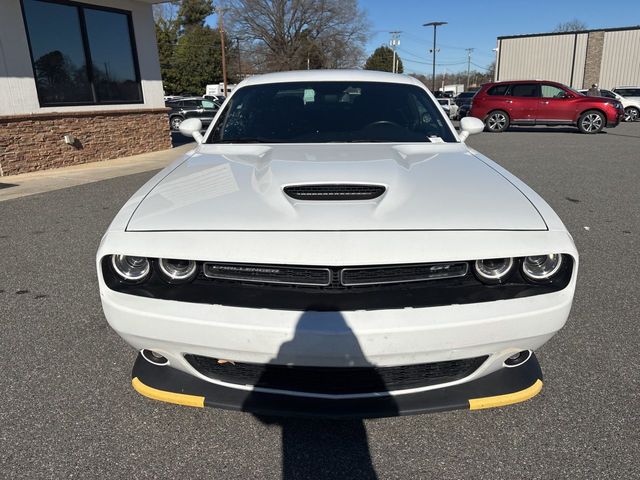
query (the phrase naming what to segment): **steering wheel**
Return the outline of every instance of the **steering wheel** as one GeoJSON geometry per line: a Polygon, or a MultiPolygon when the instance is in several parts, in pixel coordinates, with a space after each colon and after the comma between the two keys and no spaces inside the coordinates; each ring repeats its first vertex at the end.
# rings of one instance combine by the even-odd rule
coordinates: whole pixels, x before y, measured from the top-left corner
{"type": "Polygon", "coordinates": [[[391,125],[395,126],[399,128],[403,128],[401,125],[395,122],[386,120],[378,120],[380,121],[375,121],[368,124],[363,128],[365,129],[379,125],[391,125]]]}

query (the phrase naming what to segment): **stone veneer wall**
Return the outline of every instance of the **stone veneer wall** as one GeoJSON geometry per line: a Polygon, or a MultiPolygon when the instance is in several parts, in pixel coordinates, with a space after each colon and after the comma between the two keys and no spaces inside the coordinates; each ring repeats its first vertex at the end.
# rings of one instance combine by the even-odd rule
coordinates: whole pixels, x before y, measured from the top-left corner
{"type": "Polygon", "coordinates": [[[74,112],[61,112],[15,116],[0,116],[0,177],[39,170],[110,159],[172,148],[167,114],[168,108],[108,111],[74,112]],[[72,135],[76,140],[74,145],[64,143],[64,135],[72,135]]]}
{"type": "Polygon", "coordinates": [[[594,32],[589,32],[588,35],[584,74],[582,88],[587,89],[591,87],[594,84],[599,82],[602,60],[605,32],[601,31],[594,32]]]}

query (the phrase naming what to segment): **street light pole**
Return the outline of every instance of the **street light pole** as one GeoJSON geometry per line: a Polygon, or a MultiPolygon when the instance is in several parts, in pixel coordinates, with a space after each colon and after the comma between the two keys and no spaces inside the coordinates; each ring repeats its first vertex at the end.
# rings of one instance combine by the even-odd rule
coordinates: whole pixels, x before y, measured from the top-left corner
{"type": "Polygon", "coordinates": [[[449,22],[429,22],[422,25],[425,26],[433,26],[433,57],[432,63],[433,61],[432,70],[432,92],[435,92],[436,86],[435,78],[436,60],[436,31],[438,26],[442,26],[447,24],[449,22]]]}

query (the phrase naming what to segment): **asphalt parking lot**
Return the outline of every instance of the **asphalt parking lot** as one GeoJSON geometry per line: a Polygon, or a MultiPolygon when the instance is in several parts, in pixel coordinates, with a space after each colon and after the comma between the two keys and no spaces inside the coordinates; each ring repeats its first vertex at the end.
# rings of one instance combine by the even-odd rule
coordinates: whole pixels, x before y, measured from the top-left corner
{"type": "Polygon", "coordinates": [[[0,478],[150,478],[219,479],[279,478],[505,479],[524,478],[627,479],[640,478],[637,453],[640,442],[640,371],[638,364],[640,189],[640,123],[624,124],[598,135],[581,135],[568,128],[516,128],[501,134],[480,134],[467,142],[523,179],[553,206],[574,236],[582,258],[574,307],[567,326],[537,353],[546,377],[542,394],[523,404],[479,412],[464,411],[360,422],[286,420],[268,424],[246,413],[174,406],[142,398],[130,387],[130,371],[136,354],[105,323],[98,296],[94,257],[101,235],[120,206],[154,172],[148,172],[1,202],[0,214],[0,478]]]}

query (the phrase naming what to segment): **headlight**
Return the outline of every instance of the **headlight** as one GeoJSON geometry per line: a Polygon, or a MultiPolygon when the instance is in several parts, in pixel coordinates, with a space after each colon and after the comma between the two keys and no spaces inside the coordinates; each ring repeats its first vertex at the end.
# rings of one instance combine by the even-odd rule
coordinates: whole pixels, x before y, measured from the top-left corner
{"type": "Polygon", "coordinates": [[[505,280],[512,271],[514,263],[513,258],[499,258],[495,259],[490,259],[476,260],[474,264],[474,270],[476,274],[480,279],[482,281],[486,283],[500,283],[505,280]]]}
{"type": "Polygon", "coordinates": [[[547,255],[529,256],[524,258],[522,266],[522,270],[525,276],[530,279],[536,281],[547,280],[557,273],[561,266],[562,262],[562,254],[549,254],[547,255]]]}
{"type": "Polygon", "coordinates": [[[181,283],[189,281],[195,276],[197,268],[196,262],[192,260],[172,259],[159,259],[159,263],[158,265],[161,273],[165,279],[170,283],[181,283]]]}
{"type": "Polygon", "coordinates": [[[147,278],[150,272],[150,264],[147,258],[143,257],[122,255],[112,255],[111,261],[114,271],[124,280],[131,282],[140,282],[147,278]]]}

